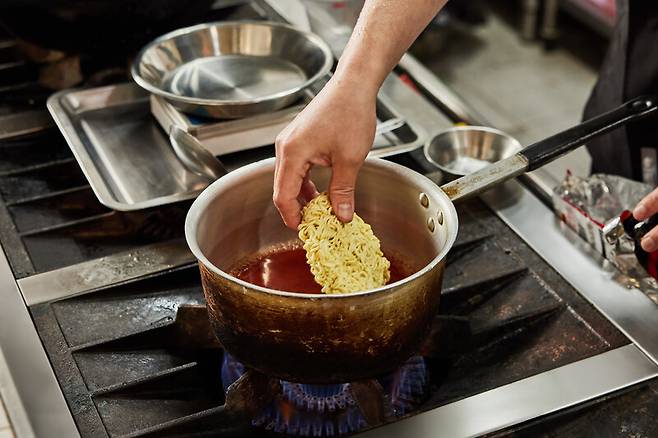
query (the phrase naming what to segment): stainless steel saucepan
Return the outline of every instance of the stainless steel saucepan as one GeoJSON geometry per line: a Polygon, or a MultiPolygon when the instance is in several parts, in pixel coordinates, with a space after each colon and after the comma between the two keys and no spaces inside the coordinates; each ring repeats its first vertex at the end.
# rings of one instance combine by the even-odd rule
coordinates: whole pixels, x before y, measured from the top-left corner
{"type": "MultiPolygon", "coordinates": [[[[481,192],[496,184],[529,170],[533,170],[599,135],[653,112],[658,108],[653,98],[639,98],[603,115],[521,150],[515,155],[439,188],[427,178],[405,167],[379,159],[368,159],[362,168],[356,189],[356,210],[371,224],[385,251],[408,261],[414,274],[400,281],[377,289],[342,295],[310,295],[262,288],[233,277],[227,272],[236,261],[270,247],[295,240],[297,234],[286,228],[272,203],[273,159],[262,161],[230,173],[208,187],[192,205],[186,221],[186,238],[191,249],[198,259],[211,322],[218,338],[226,350],[248,367],[279,378],[304,383],[331,383],[355,381],[381,375],[394,369],[418,351],[421,341],[426,337],[439,306],[445,259],[457,236],[458,218],[453,202],[481,192]]],[[[327,186],[330,176],[329,169],[315,168],[311,176],[321,189],[327,186]]]]}

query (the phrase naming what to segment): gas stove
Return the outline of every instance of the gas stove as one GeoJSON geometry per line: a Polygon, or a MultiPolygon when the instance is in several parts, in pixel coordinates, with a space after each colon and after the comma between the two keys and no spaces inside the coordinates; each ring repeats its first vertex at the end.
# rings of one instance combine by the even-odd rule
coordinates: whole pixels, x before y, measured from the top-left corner
{"type": "MultiPolygon", "coordinates": [[[[0,384],[18,436],[68,437],[291,436],[471,436],[491,434],[538,436],[543,430],[584,431],[581,421],[611,421],[605,410],[591,409],[584,420],[574,420],[582,409],[615,396],[617,406],[650,406],[656,381],[633,392],[639,395],[631,399],[617,392],[658,376],[658,335],[658,308],[639,291],[624,289],[568,230],[561,230],[541,198],[542,186],[535,177],[531,191],[516,181],[458,207],[461,227],[458,240],[448,259],[440,312],[419,354],[394,373],[369,382],[346,382],[342,385],[304,385],[280,381],[247,370],[225,353],[209,327],[197,267],[182,238],[187,202],[127,214],[110,210],[97,201],[63,138],[44,114],[43,95],[12,93],[16,75],[4,76],[8,92],[0,97],[0,131],[0,273],[0,384]]],[[[440,117],[474,121],[467,107],[411,57],[406,56],[398,68],[425,98],[417,120],[431,136],[440,117]]],[[[418,152],[389,158],[438,179],[418,152]]],[[[655,432],[657,413],[644,410],[644,434],[655,432]]]]}
{"type": "MultiPolygon", "coordinates": [[[[222,390],[243,374],[222,373],[222,361],[228,359],[213,337],[207,319],[196,265],[172,269],[119,286],[100,289],[94,293],[31,305],[30,311],[59,381],[66,382],[62,389],[69,405],[76,407],[75,421],[82,436],[121,436],[177,436],[193,431],[224,435],[241,425],[237,433],[245,433],[252,427],[250,413],[260,417],[264,406],[250,395],[252,382],[222,390]]],[[[410,412],[428,410],[594,355],[628,344],[628,340],[535,255],[500,221],[478,201],[459,208],[463,223],[458,242],[449,259],[440,314],[421,354],[427,368],[428,386],[418,391],[416,402],[410,412]]],[[[74,227],[60,228],[54,240],[48,231],[42,238],[45,246],[66,247],[81,236],[74,227]]],[[[279,426],[278,430],[302,432],[310,436],[313,428],[279,426]]],[[[321,427],[318,434],[329,436],[340,430],[340,424],[330,429],[321,427]]],[[[363,422],[363,427],[397,418],[393,416],[363,422]]],[[[267,384],[252,392],[265,396],[267,384]]],[[[374,392],[368,400],[377,400],[374,392]]],[[[359,430],[355,425],[345,430],[359,430]]]]}

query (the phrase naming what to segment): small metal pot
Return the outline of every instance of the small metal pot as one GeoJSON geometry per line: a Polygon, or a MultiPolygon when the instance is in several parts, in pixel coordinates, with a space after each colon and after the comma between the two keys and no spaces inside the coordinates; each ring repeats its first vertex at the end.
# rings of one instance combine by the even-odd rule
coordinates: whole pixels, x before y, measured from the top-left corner
{"type": "Polygon", "coordinates": [[[439,133],[426,143],[424,150],[427,160],[441,170],[444,174],[455,177],[463,176],[474,172],[484,167],[488,164],[494,163],[516,154],[522,147],[518,140],[503,132],[494,128],[479,126],[456,126],[439,133]]]}
{"type": "MultiPolygon", "coordinates": [[[[453,202],[479,193],[500,182],[545,164],[596,136],[653,112],[658,108],[654,99],[639,98],[603,115],[528,147],[510,157],[479,171],[439,187],[427,178],[400,165],[378,159],[367,159],[360,173],[356,191],[357,210],[372,227],[385,250],[409,261],[416,273],[400,281],[374,290],[342,295],[311,295],[271,290],[250,284],[230,275],[227,271],[236,261],[270,247],[296,239],[296,234],[284,226],[271,200],[274,171],[274,158],[247,166],[229,174],[209,186],[192,205],[185,224],[187,242],[199,261],[203,286],[211,322],[218,338],[226,350],[247,366],[272,376],[303,383],[339,383],[371,378],[393,370],[418,350],[438,310],[445,259],[455,240],[458,228],[458,218],[453,202]]],[[[327,186],[330,174],[327,168],[315,168],[311,176],[321,190],[327,186]]]]}

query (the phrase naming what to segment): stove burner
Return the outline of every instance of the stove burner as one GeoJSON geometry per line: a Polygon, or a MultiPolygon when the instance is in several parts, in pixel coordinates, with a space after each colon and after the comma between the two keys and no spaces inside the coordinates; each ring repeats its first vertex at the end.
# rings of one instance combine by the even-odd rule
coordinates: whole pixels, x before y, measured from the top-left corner
{"type": "MultiPolygon", "coordinates": [[[[275,397],[273,402],[259,415],[252,420],[252,425],[281,433],[303,436],[333,436],[355,432],[369,426],[353,392],[351,383],[336,384],[303,384],[284,381],[280,381],[281,390],[275,397]]],[[[401,416],[415,409],[423,399],[427,382],[427,371],[424,359],[419,356],[411,358],[396,371],[378,380],[384,391],[385,400],[381,400],[388,411],[388,416],[401,416]]],[[[224,391],[246,371],[244,366],[230,355],[225,353],[222,368],[222,379],[224,391]]]]}
{"type": "Polygon", "coordinates": [[[402,416],[414,410],[422,400],[428,383],[426,366],[425,361],[421,356],[414,356],[407,361],[404,365],[395,372],[379,380],[381,381],[385,394],[389,394],[391,407],[395,416],[402,416]]]}

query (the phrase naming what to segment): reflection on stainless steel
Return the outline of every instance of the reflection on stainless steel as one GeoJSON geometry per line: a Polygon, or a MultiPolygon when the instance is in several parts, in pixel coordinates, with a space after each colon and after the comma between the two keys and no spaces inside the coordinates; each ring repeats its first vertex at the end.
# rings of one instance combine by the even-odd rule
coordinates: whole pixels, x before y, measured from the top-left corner
{"type": "Polygon", "coordinates": [[[516,154],[510,157],[489,165],[476,172],[467,175],[443,185],[442,188],[454,202],[482,193],[507,179],[523,174],[528,169],[528,161],[522,154],[516,154]]]}
{"type": "Polygon", "coordinates": [[[145,47],[138,55],[133,65],[132,74],[136,82],[150,92],[163,97],[180,110],[207,117],[224,118],[237,118],[280,109],[293,102],[301,96],[305,89],[328,73],[333,63],[333,57],[329,48],[319,37],[280,23],[266,22],[222,22],[204,24],[178,30],[162,36],[145,47]]]}
{"type": "Polygon", "coordinates": [[[403,436],[422,438],[432,438],[442,436],[458,438],[480,436],[590,400],[650,379],[658,375],[658,368],[651,362],[634,345],[628,345],[592,357],[473,396],[458,401],[363,434],[363,438],[395,438],[403,436]]]}
{"type": "Polygon", "coordinates": [[[221,161],[208,151],[205,148],[195,137],[176,126],[171,125],[169,137],[174,151],[184,166],[201,176],[211,179],[218,179],[228,173],[221,161]]]}
{"type": "Polygon", "coordinates": [[[18,284],[26,304],[29,306],[91,292],[109,286],[121,284],[142,277],[193,263],[195,259],[183,239],[139,247],[132,250],[76,264],[34,275],[18,280],[18,284]]]}
{"type": "Polygon", "coordinates": [[[435,135],[425,146],[424,151],[426,159],[436,165],[440,170],[449,175],[462,176],[476,171],[490,163],[496,162],[513,155],[522,148],[521,144],[514,138],[494,128],[475,126],[461,126],[452,128],[435,135]]]}
{"type": "Polygon", "coordinates": [[[195,196],[212,181],[206,177],[201,177],[184,167],[174,152],[168,137],[154,122],[148,110],[148,94],[132,83],[86,90],[66,91],[55,94],[48,101],[48,107],[100,202],[113,209],[123,211],[141,209],[188,199],[195,196]]]}
{"type": "Polygon", "coordinates": [[[78,432],[40,340],[34,328],[33,322],[23,301],[5,254],[0,251],[0,328],[0,388],[17,437],[79,437],[78,432]]]}

